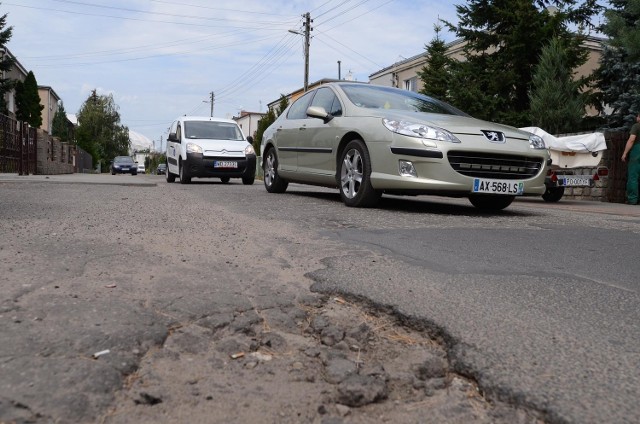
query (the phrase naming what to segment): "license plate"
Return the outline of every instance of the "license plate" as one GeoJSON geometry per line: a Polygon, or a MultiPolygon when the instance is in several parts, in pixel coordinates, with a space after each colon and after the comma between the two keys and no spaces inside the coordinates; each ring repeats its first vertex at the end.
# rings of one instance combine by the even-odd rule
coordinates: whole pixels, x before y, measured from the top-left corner
{"type": "Polygon", "coordinates": [[[122,171],[129,171],[129,168],[125,167],[121,168],[122,171]]]}
{"type": "Polygon", "coordinates": [[[571,186],[573,187],[578,186],[587,186],[587,187],[591,185],[591,178],[583,176],[567,176],[559,178],[560,186],[571,186]]]}
{"type": "Polygon", "coordinates": [[[214,168],[236,168],[238,167],[238,163],[234,161],[214,161],[214,168]]]}
{"type": "Polygon", "coordinates": [[[519,181],[503,180],[490,179],[474,178],[473,193],[484,193],[508,195],[522,195],[524,190],[524,183],[519,181]]]}

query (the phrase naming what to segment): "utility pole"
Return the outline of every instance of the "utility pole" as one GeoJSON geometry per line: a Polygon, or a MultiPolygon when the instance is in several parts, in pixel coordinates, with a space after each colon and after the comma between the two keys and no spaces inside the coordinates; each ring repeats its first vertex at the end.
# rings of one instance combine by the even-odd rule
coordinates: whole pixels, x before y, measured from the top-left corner
{"type": "Polygon", "coordinates": [[[309,65],[309,57],[310,41],[311,23],[313,22],[310,17],[310,13],[308,11],[304,16],[305,20],[304,24],[305,49],[304,48],[305,58],[304,86],[305,93],[308,89],[309,65]]]}
{"type": "Polygon", "coordinates": [[[213,91],[211,92],[210,93],[210,102],[211,106],[210,111],[210,117],[213,117],[214,108],[214,104],[215,96],[213,91]]]}
{"type": "Polygon", "coordinates": [[[337,61],[338,67],[338,80],[341,80],[341,61],[339,60],[337,61]]]}

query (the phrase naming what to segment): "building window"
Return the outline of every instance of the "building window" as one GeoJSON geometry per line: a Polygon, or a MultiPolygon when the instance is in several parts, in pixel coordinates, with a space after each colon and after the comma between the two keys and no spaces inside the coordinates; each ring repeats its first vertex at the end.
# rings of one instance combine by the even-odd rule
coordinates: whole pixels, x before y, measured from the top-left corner
{"type": "Polygon", "coordinates": [[[417,77],[414,77],[404,81],[404,87],[405,89],[410,91],[417,92],[417,77]]]}

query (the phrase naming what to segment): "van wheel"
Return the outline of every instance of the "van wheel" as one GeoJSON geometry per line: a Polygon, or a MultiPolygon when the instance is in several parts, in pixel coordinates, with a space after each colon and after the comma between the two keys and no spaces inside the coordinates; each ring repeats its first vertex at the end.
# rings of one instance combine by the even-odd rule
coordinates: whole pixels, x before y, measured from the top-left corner
{"type": "Polygon", "coordinates": [[[187,167],[183,164],[182,160],[180,160],[179,163],[179,173],[180,183],[183,184],[189,184],[191,181],[191,177],[189,176],[187,167]]]}
{"type": "Polygon", "coordinates": [[[175,182],[176,175],[170,172],[167,164],[167,168],[165,172],[165,175],[167,183],[171,183],[175,182]]]}

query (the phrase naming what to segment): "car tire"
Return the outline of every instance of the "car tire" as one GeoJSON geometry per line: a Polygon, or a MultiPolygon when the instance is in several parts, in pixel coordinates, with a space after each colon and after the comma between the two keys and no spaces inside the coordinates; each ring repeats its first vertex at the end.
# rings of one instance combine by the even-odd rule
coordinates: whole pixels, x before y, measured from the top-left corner
{"type": "Polygon", "coordinates": [[[131,174],[132,176],[136,176],[137,174],[137,172],[132,172],[131,174]]]}
{"type": "Polygon", "coordinates": [[[542,196],[543,199],[548,202],[557,202],[563,197],[564,193],[564,187],[547,187],[544,194],[542,196]]]}
{"type": "Polygon", "coordinates": [[[472,205],[481,210],[490,212],[503,210],[511,204],[515,198],[515,196],[502,195],[480,194],[469,194],[469,200],[472,204],[472,205]]]}
{"type": "Polygon", "coordinates": [[[112,171],[111,174],[111,175],[115,175],[116,173],[112,171]]]}
{"type": "Polygon", "coordinates": [[[352,207],[373,207],[379,202],[382,192],[376,190],[372,187],[370,178],[371,172],[371,163],[369,153],[364,142],[356,139],[348,143],[341,155],[339,165],[340,175],[339,186],[341,198],[346,205],[352,207]]]}
{"type": "Polygon", "coordinates": [[[191,178],[188,173],[188,169],[183,163],[181,159],[179,162],[179,173],[180,183],[183,184],[188,184],[191,182],[191,178]]]}
{"type": "Polygon", "coordinates": [[[252,176],[243,177],[242,180],[243,184],[246,185],[253,185],[255,180],[255,175],[250,175],[252,176]]]}
{"type": "Polygon", "coordinates": [[[270,193],[284,193],[288,186],[288,182],[280,177],[278,173],[278,159],[274,148],[272,146],[265,154],[265,158],[263,163],[264,183],[266,190],[270,193]]]}
{"type": "Polygon", "coordinates": [[[229,183],[230,179],[230,177],[221,177],[220,179],[223,184],[225,184],[229,183]]]}

